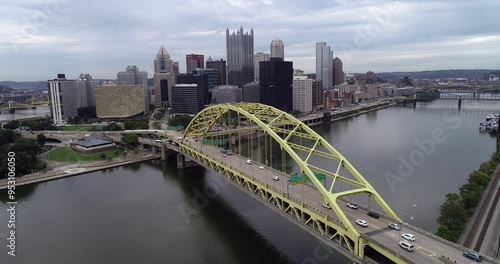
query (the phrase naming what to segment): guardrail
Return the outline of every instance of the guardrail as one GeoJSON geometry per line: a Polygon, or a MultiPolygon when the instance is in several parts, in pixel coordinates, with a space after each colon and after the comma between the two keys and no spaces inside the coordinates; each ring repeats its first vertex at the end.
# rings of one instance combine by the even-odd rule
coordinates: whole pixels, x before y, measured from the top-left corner
{"type": "Polygon", "coordinates": [[[415,264],[416,263],[412,261],[400,254],[394,250],[390,248],[389,248],[383,244],[378,242],[375,240],[369,237],[364,237],[364,239],[371,243],[376,245],[391,253],[407,263],[411,264],[415,264]]]}

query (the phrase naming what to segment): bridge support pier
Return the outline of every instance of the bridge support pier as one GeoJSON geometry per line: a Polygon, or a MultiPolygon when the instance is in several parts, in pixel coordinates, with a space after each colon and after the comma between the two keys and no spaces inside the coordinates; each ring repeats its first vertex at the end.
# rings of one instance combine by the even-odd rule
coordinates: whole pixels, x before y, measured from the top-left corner
{"type": "Polygon", "coordinates": [[[177,155],[177,168],[180,169],[184,169],[186,164],[185,163],[185,156],[183,154],[179,153],[177,155]]]}
{"type": "Polygon", "coordinates": [[[161,160],[167,160],[167,157],[165,144],[162,144],[161,147],[161,160]]]}
{"type": "Polygon", "coordinates": [[[459,98],[458,105],[458,109],[461,109],[461,105],[462,101],[461,95],[459,98]]]}
{"type": "Polygon", "coordinates": [[[156,148],[153,144],[152,146],[152,153],[155,154],[156,154],[156,148]]]}

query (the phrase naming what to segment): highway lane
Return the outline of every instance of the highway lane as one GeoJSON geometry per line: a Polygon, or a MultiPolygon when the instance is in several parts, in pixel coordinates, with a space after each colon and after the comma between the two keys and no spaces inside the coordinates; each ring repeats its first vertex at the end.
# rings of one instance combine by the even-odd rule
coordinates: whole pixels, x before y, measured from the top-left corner
{"type": "MultiPolygon", "coordinates": [[[[338,204],[344,213],[355,228],[365,236],[373,239],[400,254],[415,263],[443,263],[436,259],[443,255],[458,263],[468,264],[472,261],[462,256],[463,251],[443,243],[435,239],[416,232],[403,227],[401,231],[396,231],[388,228],[390,221],[383,218],[375,219],[368,216],[367,211],[361,208],[354,210],[347,207],[347,203],[343,201],[338,201],[338,204]],[[400,237],[404,233],[410,233],[416,235],[416,241],[411,243],[417,249],[413,252],[409,252],[399,247],[398,242],[405,240],[400,237]],[[358,219],[362,219],[367,221],[369,226],[365,228],[358,225],[354,222],[358,219]]],[[[236,155],[224,156],[218,147],[206,145],[202,146],[200,141],[196,142],[193,138],[188,138],[187,144],[210,155],[210,156],[252,176],[257,180],[263,183],[268,183],[273,189],[287,193],[287,182],[289,176],[266,166],[253,161],[252,164],[245,164],[246,158],[236,155]],[[273,175],[278,175],[280,178],[279,182],[272,180],[273,175]],[[257,167],[261,165],[265,166],[263,170],[257,167]]],[[[297,200],[302,200],[313,209],[321,214],[327,214],[334,219],[338,219],[333,210],[322,207],[324,200],[321,194],[313,187],[307,184],[288,185],[289,196],[297,200]]],[[[180,134],[171,134],[175,137],[174,142],[180,134]]],[[[488,263],[486,260],[482,263],[488,263]]]]}

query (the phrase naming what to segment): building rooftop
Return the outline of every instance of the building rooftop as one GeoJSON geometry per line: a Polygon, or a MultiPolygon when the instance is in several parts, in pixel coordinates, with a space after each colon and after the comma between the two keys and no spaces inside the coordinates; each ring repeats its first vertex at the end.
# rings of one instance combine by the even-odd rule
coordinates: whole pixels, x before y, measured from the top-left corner
{"type": "Polygon", "coordinates": [[[112,143],[112,139],[106,136],[100,135],[90,135],[81,140],[76,141],[76,144],[82,147],[86,148],[99,146],[108,144],[112,143]]]}

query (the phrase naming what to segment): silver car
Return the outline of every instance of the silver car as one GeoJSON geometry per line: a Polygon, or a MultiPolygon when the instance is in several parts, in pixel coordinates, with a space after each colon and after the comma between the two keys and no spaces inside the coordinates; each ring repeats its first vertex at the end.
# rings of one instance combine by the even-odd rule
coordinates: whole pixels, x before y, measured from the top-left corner
{"type": "Polygon", "coordinates": [[[390,228],[395,230],[399,230],[397,231],[401,230],[401,226],[399,224],[395,223],[391,223],[387,226],[390,228]]]}

